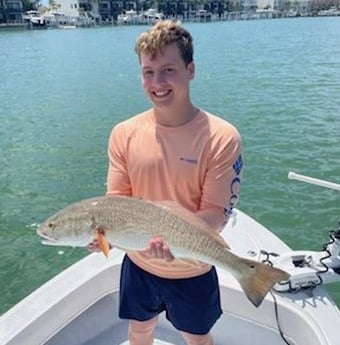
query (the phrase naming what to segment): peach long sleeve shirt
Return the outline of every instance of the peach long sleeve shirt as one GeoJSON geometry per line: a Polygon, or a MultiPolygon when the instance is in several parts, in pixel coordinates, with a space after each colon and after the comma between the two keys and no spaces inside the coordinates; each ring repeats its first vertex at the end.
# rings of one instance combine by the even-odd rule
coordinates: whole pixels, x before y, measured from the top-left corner
{"type": "MultiPolygon", "coordinates": [[[[157,123],[152,111],[147,111],[120,123],[113,128],[109,141],[108,149],[109,165],[107,179],[107,195],[128,195],[154,201],[167,200],[172,200],[194,213],[205,221],[211,229],[218,231],[227,220],[228,216],[238,200],[243,165],[242,156],[242,145],[240,135],[235,127],[221,118],[200,110],[194,119],[180,127],[166,127],[157,123]]],[[[148,259],[136,252],[128,254],[131,260],[140,267],[153,274],[167,278],[187,278],[200,275],[208,271],[210,266],[204,263],[187,260],[174,260],[169,262],[159,259],[148,259]]]]}

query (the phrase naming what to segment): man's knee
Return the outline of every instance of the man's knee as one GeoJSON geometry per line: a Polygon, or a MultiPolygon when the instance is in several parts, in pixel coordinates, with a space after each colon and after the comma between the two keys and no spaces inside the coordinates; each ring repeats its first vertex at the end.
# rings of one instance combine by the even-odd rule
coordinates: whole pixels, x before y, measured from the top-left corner
{"type": "Polygon", "coordinates": [[[128,337],[130,342],[130,345],[152,345],[153,343],[153,339],[154,331],[157,321],[157,317],[146,321],[142,321],[130,320],[129,325],[128,337]]]}
{"type": "Polygon", "coordinates": [[[211,334],[209,333],[202,335],[192,334],[184,332],[182,332],[182,335],[188,345],[213,345],[213,340],[211,334]]]}

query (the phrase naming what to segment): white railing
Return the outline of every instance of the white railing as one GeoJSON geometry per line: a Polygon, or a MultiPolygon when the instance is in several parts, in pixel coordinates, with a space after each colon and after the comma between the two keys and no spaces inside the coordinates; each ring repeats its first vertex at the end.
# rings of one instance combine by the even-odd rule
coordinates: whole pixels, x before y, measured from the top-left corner
{"type": "Polygon", "coordinates": [[[340,191],[340,184],[338,184],[315,178],[299,174],[298,174],[294,172],[289,172],[288,175],[288,179],[296,180],[316,185],[335,190],[340,191]]]}

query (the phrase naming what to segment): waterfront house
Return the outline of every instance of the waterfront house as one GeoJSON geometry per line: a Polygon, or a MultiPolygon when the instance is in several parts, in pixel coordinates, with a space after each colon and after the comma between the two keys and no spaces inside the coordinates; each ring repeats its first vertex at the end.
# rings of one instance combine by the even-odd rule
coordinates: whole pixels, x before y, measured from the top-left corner
{"type": "Polygon", "coordinates": [[[86,16],[91,19],[94,23],[99,23],[101,19],[101,17],[99,13],[99,1],[87,0],[78,0],[79,2],[79,11],[80,15],[85,16],[86,16]]]}
{"type": "Polygon", "coordinates": [[[115,20],[117,20],[118,16],[118,14],[122,13],[125,10],[136,10],[136,6],[131,6],[131,2],[127,2],[111,0],[98,0],[99,2],[99,12],[101,17],[104,22],[115,20]]]}
{"type": "Polygon", "coordinates": [[[24,16],[26,11],[33,10],[37,10],[40,0],[0,0],[0,24],[1,26],[22,24],[24,21],[24,16]]]}
{"type": "Polygon", "coordinates": [[[66,16],[76,18],[74,17],[79,17],[79,1],[77,0],[55,0],[55,6],[58,10],[58,12],[60,12],[64,14],[66,16]]]}
{"type": "Polygon", "coordinates": [[[95,15],[89,15],[88,13],[92,11],[93,7],[89,4],[95,4],[95,2],[86,1],[82,0],[54,0],[53,3],[52,9],[45,13],[44,12],[44,16],[50,23],[51,27],[55,26],[61,28],[68,28],[80,26],[88,26],[94,24],[95,15]]]}
{"type": "Polygon", "coordinates": [[[0,0],[0,24],[3,23],[11,24],[22,23],[23,19],[24,8],[23,3],[21,0],[0,0]]]}

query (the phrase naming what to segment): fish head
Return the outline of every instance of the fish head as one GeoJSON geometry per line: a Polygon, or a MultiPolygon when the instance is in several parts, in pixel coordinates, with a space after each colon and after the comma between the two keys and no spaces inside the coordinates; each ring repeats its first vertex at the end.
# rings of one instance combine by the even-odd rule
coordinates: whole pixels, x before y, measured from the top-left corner
{"type": "Polygon", "coordinates": [[[59,212],[42,223],[37,230],[37,234],[43,238],[42,243],[46,245],[62,246],[85,247],[93,240],[94,236],[95,221],[93,216],[88,212],[81,210],[73,210],[71,211],[66,209],[59,212]]]}

